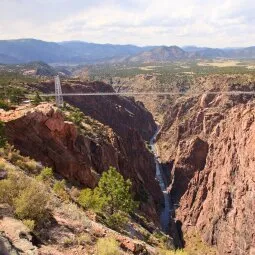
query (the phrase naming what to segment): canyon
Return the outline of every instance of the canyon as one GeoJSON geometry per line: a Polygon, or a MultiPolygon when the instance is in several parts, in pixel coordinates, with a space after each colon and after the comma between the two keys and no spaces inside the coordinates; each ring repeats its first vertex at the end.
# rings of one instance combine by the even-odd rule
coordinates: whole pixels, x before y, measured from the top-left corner
{"type": "MultiPolygon", "coordinates": [[[[255,82],[253,76],[243,75],[208,75],[203,77],[194,77],[190,83],[186,84],[187,95],[183,97],[174,97],[170,100],[166,97],[138,97],[154,115],[160,123],[161,128],[156,138],[157,149],[164,174],[165,183],[175,209],[173,217],[176,223],[181,225],[180,237],[183,232],[186,247],[193,241],[192,236],[200,235],[205,243],[216,247],[218,254],[254,254],[255,241],[254,236],[255,202],[254,141],[254,97],[245,95],[231,95],[227,96],[223,94],[211,95],[200,91],[255,91],[255,82]]],[[[113,78],[113,85],[120,91],[130,90],[135,91],[162,89],[155,76],[138,75],[131,78],[113,78]]],[[[170,86],[173,93],[185,87],[172,80],[170,86]]],[[[168,86],[163,86],[164,90],[168,86]]]]}
{"type": "MultiPolygon", "coordinates": [[[[138,199],[142,198],[145,202],[140,204],[142,208],[151,219],[157,223],[158,219],[157,213],[161,205],[163,198],[159,185],[155,181],[155,168],[153,156],[146,147],[145,141],[152,136],[156,127],[151,114],[144,108],[143,104],[130,99],[115,96],[108,98],[94,97],[66,98],[66,101],[77,107],[95,121],[91,124],[87,123],[84,134],[79,133],[78,128],[73,124],[64,119],[64,115],[50,104],[45,104],[26,109],[26,107],[1,115],[1,119],[6,122],[6,134],[10,143],[20,150],[23,155],[30,156],[46,165],[53,167],[55,171],[70,180],[79,182],[87,187],[94,188],[98,182],[100,174],[111,166],[115,167],[127,178],[131,179],[133,184],[133,191],[138,199]],[[87,131],[92,129],[94,133],[93,136],[87,131]]],[[[112,91],[112,88],[108,85],[96,82],[91,84],[63,84],[63,91],[112,91]]],[[[54,88],[54,83],[46,83],[38,85],[38,87],[48,91],[54,88]]]]}
{"type": "MultiPolygon", "coordinates": [[[[194,93],[200,91],[229,91],[233,90],[254,91],[255,81],[250,77],[232,75],[208,75],[194,78],[193,85],[185,96],[170,99],[147,98],[149,97],[129,98],[117,96],[65,97],[66,106],[60,111],[51,103],[42,103],[37,106],[25,105],[9,111],[1,111],[1,120],[5,122],[8,141],[24,155],[29,156],[53,168],[56,172],[70,181],[86,187],[95,188],[101,174],[111,166],[116,167],[124,177],[132,180],[134,196],[142,202],[139,208],[144,215],[171,236],[176,247],[190,246],[194,235],[199,236],[207,245],[215,248],[218,252],[201,250],[190,254],[214,254],[253,255],[255,251],[255,231],[254,227],[255,211],[255,104],[253,95],[239,95],[209,94],[205,92],[200,95],[194,93]],[[70,104],[84,114],[84,122],[79,126],[69,120],[70,104]],[[157,130],[155,116],[160,126],[157,130]]],[[[63,81],[62,89],[65,93],[114,92],[118,85],[123,92],[130,87],[132,91],[137,91],[147,84],[149,89],[155,85],[154,77],[138,77],[134,79],[124,79],[118,84],[108,85],[102,82],[63,81]],[[135,79],[139,79],[140,83],[135,83],[135,79]]],[[[44,93],[54,92],[54,84],[49,80],[30,86],[44,93]]],[[[178,91],[182,85],[176,83],[173,91],[178,91]]]]}

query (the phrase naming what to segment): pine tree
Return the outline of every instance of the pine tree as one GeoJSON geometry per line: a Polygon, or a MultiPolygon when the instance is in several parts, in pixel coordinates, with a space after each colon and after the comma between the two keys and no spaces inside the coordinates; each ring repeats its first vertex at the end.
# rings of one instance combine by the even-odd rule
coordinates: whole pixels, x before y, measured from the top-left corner
{"type": "Polygon", "coordinates": [[[134,211],[137,205],[133,199],[130,191],[132,184],[130,180],[125,181],[123,177],[114,167],[110,167],[109,170],[103,173],[98,184],[98,186],[95,190],[98,196],[104,198],[105,204],[104,202],[104,207],[108,210],[111,215],[115,213],[120,210],[128,213],[134,211]]]}
{"type": "Polygon", "coordinates": [[[137,206],[137,202],[134,201],[132,197],[131,191],[130,191],[132,184],[130,180],[125,181],[123,177],[114,167],[110,167],[109,170],[103,173],[99,181],[98,186],[93,190],[88,189],[84,189],[81,193],[78,200],[81,205],[86,209],[91,208],[97,211],[103,211],[108,213],[111,215],[118,213],[120,211],[127,213],[133,212],[137,206]]]}

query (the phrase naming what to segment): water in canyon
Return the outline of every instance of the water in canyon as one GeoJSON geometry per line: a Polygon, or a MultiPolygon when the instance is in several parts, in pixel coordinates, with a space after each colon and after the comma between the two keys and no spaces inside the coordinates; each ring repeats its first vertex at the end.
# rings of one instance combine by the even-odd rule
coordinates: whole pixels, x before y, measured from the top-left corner
{"type": "Polygon", "coordinates": [[[158,127],[157,131],[151,139],[150,142],[151,149],[154,154],[155,163],[156,167],[156,177],[155,177],[158,181],[164,197],[164,207],[161,212],[160,217],[160,222],[162,230],[166,233],[168,233],[171,214],[172,208],[173,210],[170,200],[170,195],[167,190],[167,186],[164,180],[163,174],[163,170],[160,161],[156,144],[156,138],[159,132],[160,132],[160,128],[158,127]]]}

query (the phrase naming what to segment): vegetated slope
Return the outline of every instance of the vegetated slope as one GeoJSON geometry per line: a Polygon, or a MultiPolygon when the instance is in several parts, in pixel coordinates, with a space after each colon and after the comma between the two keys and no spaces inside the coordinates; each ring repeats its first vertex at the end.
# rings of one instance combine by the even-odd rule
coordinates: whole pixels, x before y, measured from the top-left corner
{"type": "Polygon", "coordinates": [[[20,61],[14,57],[4,54],[0,54],[0,63],[10,64],[19,63],[20,61]]]}
{"type": "Polygon", "coordinates": [[[79,41],[65,41],[67,42],[62,42],[58,44],[62,45],[69,50],[74,53],[77,58],[81,56],[83,56],[87,57],[89,61],[97,60],[101,60],[126,57],[128,56],[137,54],[143,51],[152,49],[153,47],[147,46],[149,47],[140,47],[133,45],[124,45],[102,44],[90,43],[79,41]]]}
{"type": "Polygon", "coordinates": [[[56,43],[51,42],[47,42],[33,39],[22,39],[18,40],[0,40],[0,53],[5,54],[18,60],[18,63],[30,62],[35,61],[43,61],[47,63],[57,62],[61,62],[70,58],[70,54],[66,51],[65,47],[62,46],[56,43]]]}
{"type": "Polygon", "coordinates": [[[35,76],[39,77],[43,77],[50,76],[51,77],[58,74],[61,76],[70,76],[71,74],[72,73],[65,68],[63,67],[53,67],[43,62],[39,61],[35,62],[31,62],[18,64],[0,64],[0,74],[6,75],[5,74],[7,73],[15,75],[20,74],[24,76],[31,77],[35,77],[35,76]]]}
{"type": "MultiPolygon", "coordinates": [[[[160,147],[161,157],[165,162],[171,163],[167,173],[169,180],[172,199],[180,206],[176,212],[176,217],[182,224],[183,231],[188,237],[190,233],[198,231],[206,242],[217,247],[219,254],[252,254],[254,250],[254,228],[250,227],[254,225],[254,182],[255,178],[254,173],[254,130],[255,126],[254,117],[254,97],[247,95],[237,95],[227,96],[222,94],[216,95],[205,94],[201,97],[197,96],[193,97],[180,98],[174,105],[169,106],[158,141],[160,147]]],[[[214,76],[202,77],[196,83],[197,89],[206,88],[213,91],[223,90],[228,91],[235,90],[254,91],[255,87],[254,77],[248,76],[229,76],[218,75],[214,76]]]]}
{"type": "MultiPolygon", "coordinates": [[[[99,175],[110,166],[115,166],[126,178],[130,178],[133,182],[134,190],[138,199],[142,199],[145,202],[141,205],[145,207],[151,218],[157,221],[156,211],[159,207],[162,196],[158,183],[155,180],[155,168],[153,156],[146,147],[146,142],[152,135],[156,128],[151,114],[145,109],[141,103],[137,103],[131,99],[114,96],[110,97],[69,97],[65,98],[66,101],[79,108],[84,114],[92,119],[101,123],[100,125],[95,125],[95,130],[86,130],[86,121],[92,121],[86,118],[85,123],[84,135],[81,135],[77,130],[67,123],[64,122],[63,116],[47,108],[42,112],[37,114],[36,112],[15,118],[7,122],[7,133],[11,142],[23,153],[52,166],[58,172],[67,178],[78,181],[87,186],[94,187],[97,183],[99,175]],[[87,138],[87,133],[95,132],[94,136],[87,138]]],[[[63,92],[83,92],[112,91],[111,86],[101,83],[74,83],[68,82],[63,85],[63,92]]],[[[50,82],[38,86],[43,92],[51,92],[54,88],[54,84],[50,82]]],[[[75,112],[73,117],[78,123],[81,116],[75,112]]]]}
{"type": "Polygon", "coordinates": [[[188,57],[186,52],[180,48],[176,46],[171,46],[169,47],[163,46],[156,48],[149,51],[143,52],[135,56],[128,59],[129,62],[140,62],[144,63],[153,62],[165,62],[169,61],[178,60],[184,59],[188,57]]]}
{"type": "Polygon", "coordinates": [[[254,47],[249,47],[241,49],[230,50],[229,55],[234,58],[245,58],[249,59],[251,58],[255,58],[255,47],[253,46],[254,47]]]}
{"type": "MultiPolygon", "coordinates": [[[[63,255],[75,254],[80,255],[90,255],[95,254],[100,255],[107,250],[111,254],[121,255],[128,254],[139,254],[143,251],[150,255],[160,255],[157,251],[160,246],[168,243],[168,248],[173,249],[171,238],[162,233],[151,223],[149,224],[144,221],[144,227],[127,215],[128,221],[122,225],[115,224],[113,227],[115,231],[106,226],[106,222],[99,223],[95,213],[84,209],[77,205],[77,200],[79,196],[80,192],[76,184],[70,182],[66,184],[65,180],[54,174],[50,168],[46,168],[39,162],[37,162],[31,158],[22,156],[19,152],[9,145],[4,148],[0,148],[0,220],[0,250],[2,254],[28,254],[35,255],[39,254],[44,255],[54,254],[63,255]]],[[[46,105],[41,105],[38,109],[45,109],[46,105]]],[[[12,117],[13,111],[8,117],[12,117]]]]}
{"type": "Polygon", "coordinates": [[[215,48],[201,47],[190,46],[186,46],[186,47],[181,48],[190,54],[189,55],[190,57],[205,58],[210,58],[225,57],[229,57],[228,51],[227,53],[224,49],[215,48]]]}
{"type": "Polygon", "coordinates": [[[183,50],[190,53],[190,56],[194,56],[204,58],[211,58],[222,57],[227,58],[246,59],[251,59],[255,58],[255,46],[243,48],[222,48],[224,49],[216,48],[201,47],[191,46],[185,46],[187,47],[182,47],[183,50]]]}

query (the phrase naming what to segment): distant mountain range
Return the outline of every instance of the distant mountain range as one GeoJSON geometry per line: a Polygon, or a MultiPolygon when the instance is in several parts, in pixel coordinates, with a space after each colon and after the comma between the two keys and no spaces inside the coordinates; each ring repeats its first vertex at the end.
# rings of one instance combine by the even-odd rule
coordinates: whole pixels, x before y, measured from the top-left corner
{"type": "Polygon", "coordinates": [[[176,46],[171,46],[169,47],[165,46],[161,46],[150,50],[151,51],[145,51],[141,53],[127,59],[130,62],[162,62],[176,60],[186,59],[188,54],[182,49],[176,46]]]}
{"type": "Polygon", "coordinates": [[[47,63],[76,64],[88,63],[113,62],[161,62],[178,60],[204,58],[215,58],[219,57],[228,58],[246,58],[248,59],[255,58],[255,47],[241,48],[227,48],[223,49],[188,46],[182,48],[175,46],[156,46],[140,47],[132,45],[124,45],[102,44],[90,43],[78,41],[70,41],[57,43],[53,42],[48,42],[32,39],[19,39],[17,40],[0,40],[0,63],[7,64],[27,63],[33,61],[42,61],[47,63]]]}

